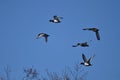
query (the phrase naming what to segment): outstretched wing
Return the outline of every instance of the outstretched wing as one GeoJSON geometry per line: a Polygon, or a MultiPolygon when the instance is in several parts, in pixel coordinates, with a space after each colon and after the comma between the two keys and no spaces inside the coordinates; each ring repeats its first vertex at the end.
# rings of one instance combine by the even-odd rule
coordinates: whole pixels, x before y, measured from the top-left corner
{"type": "Polygon", "coordinates": [[[54,15],[56,16],[53,16],[54,19],[58,20],[58,16],[54,15]]]}
{"type": "Polygon", "coordinates": [[[61,19],[63,19],[63,17],[58,17],[61,19]]]}
{"type": "Polygon", "coordinates": [[[98,30],[96,33],[97,40],[100,40],[100,36],[98,30]]]}
{"type": "Polygon", "coordinates": [[[91,28],[85,28],[82,30],[91,30],[91,28]]]}
{"type": "Polygon", "coordinates": [[[96,55],[94,55],[90,57],[88,61],[89,64],[95,56],[96,55]]]}
{"type": "Polygon", "coordinates": [[[48,40],[48,37],[45,37],[45,42],[49,41],[48,40]]]}
{"type": "Polygon", "coordinates": [[[63,17],[60,17],[55,15],[55,16],[52,17],[56,20],[63,19],[63,17]]]}
{"type": "Polygon", "coordinates": [[[72,47],[77,47],[77,45],[72,45],[72,47]]]}
{"type": "Polygon", "coordinates": [[[87,60],[84,54],[82,54],[82,59],[83,57],[84,62],[87,62],[87,60]]]}
{"type": "Polygon", "coordinates": [[[36,38],[36,39],[40,39],[38,38],[43,37],[44,33],[39,33],[36,38]]]}
{"type": "Polygon", "coordinates": [[[76,47],[80,45],[80,43],[76,43],[78,44],[72,46],[72,47],[76,47]]]}

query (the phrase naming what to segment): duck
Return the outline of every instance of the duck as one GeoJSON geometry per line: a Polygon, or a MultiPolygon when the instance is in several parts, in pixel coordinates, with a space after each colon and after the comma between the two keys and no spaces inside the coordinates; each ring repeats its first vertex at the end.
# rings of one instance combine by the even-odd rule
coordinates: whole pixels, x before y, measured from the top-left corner
{"type": "Polygon", "coordinates": [[[89,47],[89,46],[88,42],[83,42],[85,43],[76,43],[78,44],[71,46],[74,47],[79,47],[77,46],[85,47],[89,47]]]}
{"type": "Polygon", "coordinates": [[[42,37],[46,38],[45,39],[45,42],[49,41],[48,40],[48,36],[51,36],[45,33],[39,33],[36,38],[37,39],[38,39],[42,37]]]}
{"type": "Polygon", "coordinates": [[[87,60],[85,55],[83,54],[82,53],[83,62],[79,63],[82,65],[87,66],[92,66],[91,61],[95,55],[92,56],[87,60]]]}
{"type": "Polygon", "coordinates": [[[62,22],[59,20],[64,18],[62,17],[60,17],[55,15],[55,17],[54,15],[52,20],[49,20],[49,22],[58,23],[62,22]]]}
{"type": "Polygon", "coordinates": [[[95,32],[97,40],[100,40],[99,29],[97,28],[85,28],[82,30],[89,30],[95,32]]]}

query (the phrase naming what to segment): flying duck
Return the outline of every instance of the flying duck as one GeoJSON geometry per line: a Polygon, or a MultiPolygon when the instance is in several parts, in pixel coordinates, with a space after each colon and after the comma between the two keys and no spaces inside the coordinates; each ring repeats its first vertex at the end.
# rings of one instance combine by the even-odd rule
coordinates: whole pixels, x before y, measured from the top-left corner
{"type": "Polygon", "coordinates": [[[82,43],[76,43],[78,44],[71,46],[74,47],[80,46],[83,47],[89,47],[89,44],[86,42],[82,43]]]}
{"type": "Polygon", "coordinates": [[[54,15],[52,20],[49,20],[49,22],[58,23],[62,22],[59,20],[64,18],[62,17],[60,17],[55,15],[55,17],[54,15]]]}
{"type": "Polygon", "coordinates": [[[48,37],[49,35],[45,33],[39,33],[36,38],[37,39],[41,38],[39,37],[44,37],[46,42],[48,41],[48,37]]]}
{"type": "Polygon", "coordinates": [[[81,65],[88,66],[92,66],[91,61],[95,55],[92,56],[87,60],[84,54],[82,54],[83,62],[81,62],[81,65]]]}
{"type": "Polygon", "coordinates": [[[82,30],[90,30],[96,33],[96,36],[97,40],[100,40],[99,29],[95,28],[85,28],[82,30]]]}

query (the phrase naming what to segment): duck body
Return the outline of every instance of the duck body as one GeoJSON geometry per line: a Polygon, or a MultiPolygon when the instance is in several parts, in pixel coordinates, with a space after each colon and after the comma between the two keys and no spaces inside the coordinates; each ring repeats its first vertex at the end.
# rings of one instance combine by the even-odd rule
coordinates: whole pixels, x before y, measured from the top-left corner
{"type": "Polygon", "coordinates": [[[39,33],[36,38],[37,39],[38,39],[42,37],[46,38],[45,39],[45,42],[49,41],[48,40],[48,36],[51,36],[45,33],[39,33]]]}
{"type": "Polygon", "coordinates": [[[62,22],[59,20],[64,18],[54,15],[56,16],[53,16],[53,19],[51,20],[49,20],[49,22],[58,23],[62,22]]]}
{"type": "Polygon", "coordinates": [[[100,40],[99,29],[97,28],[85,28],[82,30],[89,30],[95,32],[97,40],[100,40]]]}
{"type": "Polygon", "coordinates": [[[76,43],[78,44],[71,46],[74,47],[79,47],[77,46],[85,47],[89,47],[89,44],[86,42],[82,43],[76,43]]]}
{"type": "Polygon", "coordinates": [[[86,56],[83,54],[82,53],[83,62],[79,63],[82,65],[87,66],[92,66],[91,61],[92,60],[94,56],[92,56],[87,60],[86,56]]]}

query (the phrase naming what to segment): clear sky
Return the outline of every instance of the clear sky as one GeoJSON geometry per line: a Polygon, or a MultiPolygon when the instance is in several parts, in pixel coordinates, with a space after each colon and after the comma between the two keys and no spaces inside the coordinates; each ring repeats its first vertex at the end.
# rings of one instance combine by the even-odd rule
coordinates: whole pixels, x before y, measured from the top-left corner
{"type": "MultiPolygon", "coordinates": [[[[22,71],[23,67],[29,67],[33,65],[36,68],[41,71],[43,71],[47,68],[48,70],[56,72],[60,72],[62,70],[67,66],[73,67],[76,62],[81,62],[82,60],[81,54],[83,53],[88,57],[89,57],[94,54],[96,55],[93,60],[92,62],[93,66],[89,67],[83,67],[85,70],[89,72],[87,76],[87,80],[119,80],[120,78],[120,57],[120,46],[119,48],[120,42],[120,30],[119,32],[120,26],[120,1],[118,0],[0,0],[0,70],[2,71],[6,65],[10,66],[12,70],[12,74],[16,79],[22,75],[22,71]],[[95,27],[100,29],[100,33],[101,39],[100,41],[96,40],[95,34],[93,32],[89,31],[83,31],[82,29],[87,27],[95,27]],[[86,48],[79,47],[73,48],[72,45],[77,43],[78,42],[83,42],[88,41],[91,40],[93,41],[90,43],[90,47],[86,48]],[[63,17],[62,22],[58,24],[50,23],[49,20],[55,15],[61,16],[63,17]],[[43,38],[37,40],[36,38],[38,33],[40,33],[42,32],[46,33],[50,35],[46,44],[43,38]],[[14,76],[16,75],[17,77],[14,76]]],[[[0,72],[0,76],[2,73],[4,72],[0,72]]]]}

